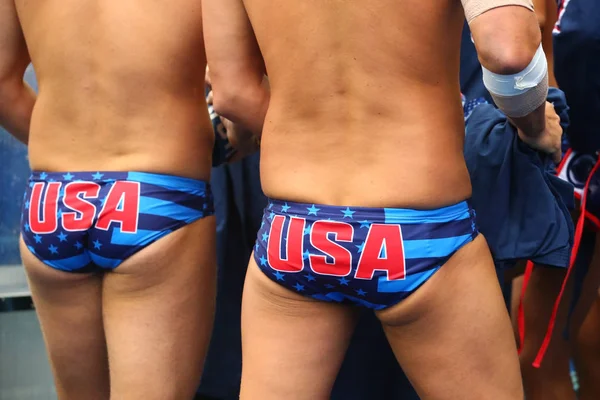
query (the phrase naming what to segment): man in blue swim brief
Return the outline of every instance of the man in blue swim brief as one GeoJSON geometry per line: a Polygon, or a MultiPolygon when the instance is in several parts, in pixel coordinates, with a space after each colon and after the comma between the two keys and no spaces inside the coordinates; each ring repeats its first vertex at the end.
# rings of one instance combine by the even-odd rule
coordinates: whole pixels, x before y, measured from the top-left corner
{"type": "Polygon", "coordinates": [[[547,65],[540,44],[540,31],[529,0],[472,0],[441,2],[428,1],[298,2],[275,8],[264,0],[203,0],[205,35],[216,112],[261,134],[261,184],[271,206],[267,208],[246,277],[242,309],[242,400],[303,400],[328,398],[356,322],[356,305],[375,309],[396,357],[422,399],[522,400],[523,394],[515,342],[488,247],[476,227],[468,202],[472,190],[463,155],[464,117],[459,95],[459,44],[463,20],[466,15],[484,68],[484,81],[493,98],[517,126],[522,140],[560,161],[560,128],[556,119],[546,123],[547,65]]]}

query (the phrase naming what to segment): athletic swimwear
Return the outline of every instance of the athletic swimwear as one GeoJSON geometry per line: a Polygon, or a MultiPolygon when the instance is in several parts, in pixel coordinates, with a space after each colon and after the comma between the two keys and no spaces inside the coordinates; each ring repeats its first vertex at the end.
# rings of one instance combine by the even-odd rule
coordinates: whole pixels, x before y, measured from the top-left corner
{"type": "Polygon", "coordinates": [[[466,201],[452,206],[434,210],[421,210],[386,208],[340,207],[269,200],[258,235],[254,255],[257,265],[270,279],[292,291],[323,301],[353,304],[376,310],[387,308],[403,300],[434,275],[454,253],[478,235],[474,211],[466,201]]]}
{"type": "Polygon", "coordinates": [[[126,259],[157,240],[178,229],[199,219],[214,214],[213,201],[209,183],[192,179],[173,176],[138,172],[77,172],[57,173],[33,172],[25,196],[21,227],[22,237],[29,250],[44,263],[55,269],[72,272],[86,272],[105,269],[115,269],[126,259]]]}

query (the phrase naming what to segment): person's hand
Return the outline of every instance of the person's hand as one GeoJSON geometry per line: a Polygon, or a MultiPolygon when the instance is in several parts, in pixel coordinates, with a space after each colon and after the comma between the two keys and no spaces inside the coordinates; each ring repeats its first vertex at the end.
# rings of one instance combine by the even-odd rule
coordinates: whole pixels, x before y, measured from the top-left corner
{"type": "Polygon", "coordinates": [[[242,155],[249,155],[259,150],[260,146],[260,140],[247,129],[238,124],[233,123],[233,122],[223,117],[220,117],[227,134],[227,138],[230,144],[242,155]]]}
{"type": "Polygon", "coordinates": [[[518,132],[520,139],[534,149],[551,155],[553,161],[558,164],[561,161],[562,155],[561,147],[563,130],[560,124],[560,118],[557,114],[552,103],[546,102],[545,107],[545,119],[546,117],[545,129],[539,134],[535,136],[531,136],[525,135],[520,129],[518,132]]]}

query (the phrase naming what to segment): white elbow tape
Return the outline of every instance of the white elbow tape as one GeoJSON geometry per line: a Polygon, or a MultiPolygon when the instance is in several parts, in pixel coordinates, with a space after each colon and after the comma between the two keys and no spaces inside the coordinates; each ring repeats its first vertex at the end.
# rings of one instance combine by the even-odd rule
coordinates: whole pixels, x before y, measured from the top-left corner
{"type": "Polygon", "coordinates": [[[529,65],[522,71],[518,73],[510,75],[506,75],[496,74],[483,67],[483,82],[499,109],[503,111],[508,117],[522,117],[530,113],[536,109],[546,101],[548,90],[548,67],[546,58],[541,43],[529,65]]]}
{"type": "Polygon", "coordinates": [[[532,0],[461,0],[467,22],[470,23],[473,19],[489,10],[506,6],[521,6],[533,11],[533,4],[532,0]]]}

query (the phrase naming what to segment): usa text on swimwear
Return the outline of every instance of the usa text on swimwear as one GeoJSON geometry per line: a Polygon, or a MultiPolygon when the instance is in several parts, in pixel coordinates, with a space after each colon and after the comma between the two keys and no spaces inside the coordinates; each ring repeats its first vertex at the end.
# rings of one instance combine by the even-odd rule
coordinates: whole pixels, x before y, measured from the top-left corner
{"type": "MultiPolygon", "coordinates": [[[[371,224],[353,277],[354,279],[369,280],[373,279],[375,271],[386,271],[388,280],[404,280],[406,276],[406,268],[401,228],[399,224],[371,224]]],[[[330,256],[332,262],[328,261],[326,256],[312,254],[308,255],[308,263],[311,270],[317,274],[341,277],[349,276],[352,271],[352,252],[336,242],[343,242],[352,243],[354,238],[354,227],[348,223],[333,221],[325,221],[321,220],[315,222],[310,228],[309,236],[311,245],[318,250],[330,256]],[[330,240],[330,236],[334,236],[334,240],[330,240]]],[[[287,238],[283,238],[284,225],[286,217],[277,214],[272,221],[267,251],[268,262],[273,270],[295,274],[303,271],[304,236],[306,219],[297,217],[290,217],[287,238]],[[285,257],[281,253],[282,243],[285,239],[285,257]]]]}
{"type": "MultiPolygon", "coordinates": [[[[64,184],[64,206],[74,211],[62,213],[61,223],[64,230],[69,232],[86,231],[91,227],[97,214],[96,229],[107,230],[114,221],[120,224],[121,232],[135,234],[138,229],[140,186],[139,182],[116,181],[108,194],[100,212],[95,205],[85,200],[98,197],[100,190],[100,185],[94,182],[78,181],[64,184]]],[[[36,234],[47,234],[54,233],[58,228],[58,200],[63,182],[35,182],[32,187],[31,202],[29,209],[29,222],[31,231],[36,234]],[[41,200],[46,185],[44,202],[41,200]]]]}

